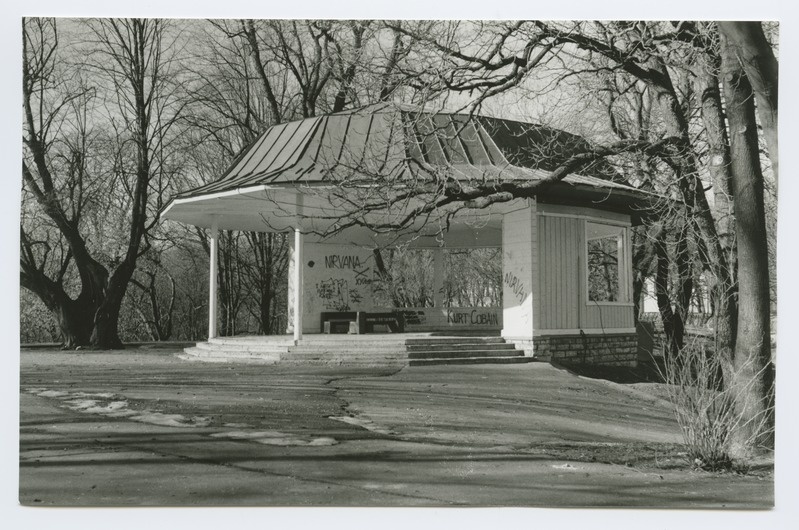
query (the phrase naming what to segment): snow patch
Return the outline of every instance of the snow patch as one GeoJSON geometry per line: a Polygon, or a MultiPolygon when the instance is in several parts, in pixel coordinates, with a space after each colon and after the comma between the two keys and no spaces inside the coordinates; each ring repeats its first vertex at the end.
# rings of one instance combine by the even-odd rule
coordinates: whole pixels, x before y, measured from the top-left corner
{"type": "Polygon", "coordinates": [[[390,430],[380,426],[369,420],[361,418],[349,416],[330,416],[329,419],[357,426],[376,433],[386,435],[390,435],[395,434],[390,430]]]}
{"type": "Polygon", "coordinates": [[[67,392],[48,390],[37,392],[31,392],[41,397],[54,398],[58,398],[68,396],[67,392]]]}
{"type": "Polygon", "coordinates": [[[338,443],[335,439],[328,437],[322,437],[309,439],[277,431],[232,431],[211,434],[210,436],[216,438],[227,438],[239,440],[248,440],[267,445],[284,446],[327,446],[334,445],[338,443]]]}
{"type": "Polygon", "coordinates": [[[572,471],[576,471],[581,469],[568,463],[563,463],[565,464],[553,465],[552,466],[553,468],[558,469],[572,471]]]}
{"type": "Polygon", "coordinates": [[[142,411],[142,413],[130,417],[131,420],[150,424],[171,427],[206,427],[210,422],[208,418],[197,416],[187,418],[179,414],[167,414],[158,412],[142,411]]]}
{"type": "Polygon", "coordinates": [[[28,393],[42,397],[59,399],[64,407],[74,411],[91,414],[97,414],[114,418],[125,418],[142,423],[172,427],[206,427],[210,422],[209,418],[198,416],[188,417],[178,414],[167,414],[145,409],[132,411],[129,407],[129,402],[112,393],[102,393],[70,392],[51,390],[40,388],[27,389],[28,393]]]}

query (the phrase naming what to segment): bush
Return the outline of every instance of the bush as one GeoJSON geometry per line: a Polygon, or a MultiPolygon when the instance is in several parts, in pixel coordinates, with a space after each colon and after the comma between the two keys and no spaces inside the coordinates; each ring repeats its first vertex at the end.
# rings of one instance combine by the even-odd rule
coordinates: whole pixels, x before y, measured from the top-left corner
{"type": "MultiPolygon", "coordinates": [[[[747,389],[725,384],[736,379],[735,368],[705,343],[693,342],[684,347],[676,357],[666,359],[663,377],[667,385],[669,397],[674,406],[677,421],[681,428],[687,452],[694,466],[704,470],[712,471],[745,469],[747,463],[732,458],[731,446],[731,434],[751,422],[758,423],[753,430],[759,438],[768,425],[767,417],[746,418],[738,411],[737,402],[747,389]]],[[[757,443],[754,438],[748,444],[753,446],[757,443]]]]}

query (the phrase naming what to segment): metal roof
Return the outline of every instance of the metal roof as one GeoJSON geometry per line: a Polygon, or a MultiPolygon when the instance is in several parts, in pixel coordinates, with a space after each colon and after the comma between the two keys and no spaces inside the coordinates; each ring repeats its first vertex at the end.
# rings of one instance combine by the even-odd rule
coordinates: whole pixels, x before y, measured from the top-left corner
{"type": "MultiPolygon", "coordinates": [[[[260,185],[293,184],[330,184],[359,176],[364,182],[375,176],[391,179],[416,178],[423,172],[447,171],[449,175],[461,180],[515,180],[542,179],[576,151],[585,149],[588,145],[584,139],[552,128],[509,120],[442,112],[428,113],[413,107],[385,103],[352,110],[275,125],[266,130],[236,160],[219,180],[179,194],[175,199],[200,196],[250,188],[260,185]]],[[[564,184],[609,192],[617,190],[629,198],[639,194],[639,190],[620,181],[617,173],[603,160],[579,173],[564,178],[564,184]]]]}

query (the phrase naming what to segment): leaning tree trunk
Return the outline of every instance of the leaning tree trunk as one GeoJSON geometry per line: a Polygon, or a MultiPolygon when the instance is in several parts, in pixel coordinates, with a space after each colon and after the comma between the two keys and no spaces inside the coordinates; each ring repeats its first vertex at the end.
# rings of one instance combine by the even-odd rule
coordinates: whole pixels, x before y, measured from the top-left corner
{"type": "Polygon", "coordinates": [[[778,63],[773,51],[764,34],[761,22],[741,22],[730,21],[717,23],[719,31],[726,40],[729,51],[739,62],[752,87],[757,104],[757,114],[760,119],[776,186],[778,178],[778,63]]]}
{"type": "Polygon", "coordinates": [[[711,177],[714,196],[714,215],[717,224],[719,241],[722,251],[726,255],[729,271],[729,282],[723,283],[717,280],[711,291],[714,310],[714,323],[716,352],[722,359],[726,377],[731,376],[731,363],[735,346],[736,324],[738,313],[734,278],[736,262],[735,224],[729,142],[721,100],[718,77],[714,73],[719,66],[718,59],[714,59],[714,64],[705,65],[697,77],[697,92],[700,99],[701,113],[708,145],[708,171],[711,177]]]}
{"type": "Polygon", "coordinates": [[[733,389],[736,400],[736,411],[741,422],[732,434],[731,453],[736,457],[745,457],[757,446],[773,443],[773,414],[770,406],[773,389],[773,374],[771,368],[770,329],[770,301],[768,255],[764,202],[764,181],[759,159],[757,130],[752,88],[731,44],[722,37],[722,73],[727,115],[730,130],[731,160],[737,231],[738,273],[738,297],[739,311],[734,362],[733,389]]]}

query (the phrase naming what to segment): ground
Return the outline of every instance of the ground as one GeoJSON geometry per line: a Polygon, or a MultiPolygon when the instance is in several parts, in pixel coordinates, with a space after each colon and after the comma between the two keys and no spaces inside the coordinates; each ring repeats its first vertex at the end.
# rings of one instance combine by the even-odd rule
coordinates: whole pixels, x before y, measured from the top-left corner
{"type": "Polygon", "coordinates": [[[549,364],[438,366],[389,370],[196,363],[176,359],[175,349],[135,348],[117,352],[23,350],[21,357],[20,466],[20,503],[33,506],[184,505],[379,506],[592,506],[769,508],[773,503],[773,478],[768,466],[745,475],[715,474],[692,470],[680,445],[680,432],[667,403],[643,383],[623,384],[580,376],[549,364]]]}

